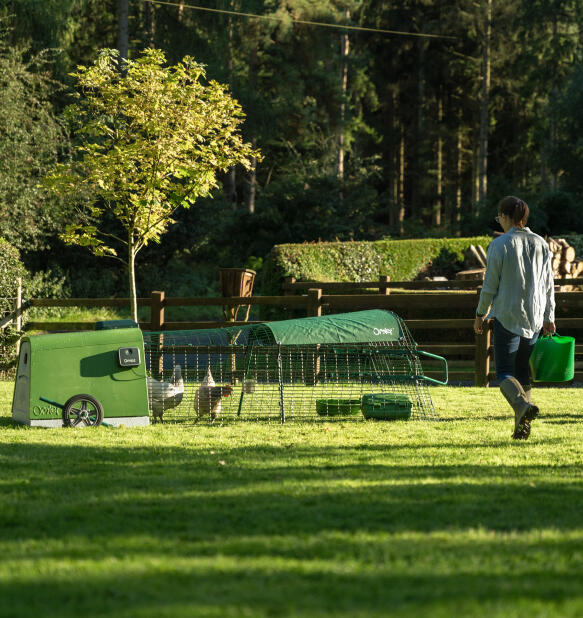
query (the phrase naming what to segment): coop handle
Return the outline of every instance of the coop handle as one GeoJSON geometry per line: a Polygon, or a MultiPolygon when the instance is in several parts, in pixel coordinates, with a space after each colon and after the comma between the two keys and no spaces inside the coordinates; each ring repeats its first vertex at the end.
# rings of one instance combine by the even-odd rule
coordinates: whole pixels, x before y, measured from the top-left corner
{"type": "Polygon", "coordinates": [[[417,349],[416,354],[420,355],[437,360],[442,361],[443,363],[444,377],[444,381],[442,381],[425,376],[422,376],[423,379],[429,382],[434,383],[440,385],[447,385],[448,381],[448,368],[447,361],[444,357],[427,352],[418,350],[417,349]]]}

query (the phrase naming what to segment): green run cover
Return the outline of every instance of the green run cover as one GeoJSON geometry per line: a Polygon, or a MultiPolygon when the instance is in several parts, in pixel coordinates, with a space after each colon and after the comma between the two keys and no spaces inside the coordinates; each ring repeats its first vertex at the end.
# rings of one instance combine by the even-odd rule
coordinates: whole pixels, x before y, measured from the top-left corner
{"type": "Polygon", "coordinates": [[[286,345],[340,343],[394,342],[399,340],[403,334],[398,317],[390,311],[380,309],[368,310],[318,317],[303,318],[266,323],[254,326],[249,334],[251,339],[260,344],[280,343],[286,345]]]}

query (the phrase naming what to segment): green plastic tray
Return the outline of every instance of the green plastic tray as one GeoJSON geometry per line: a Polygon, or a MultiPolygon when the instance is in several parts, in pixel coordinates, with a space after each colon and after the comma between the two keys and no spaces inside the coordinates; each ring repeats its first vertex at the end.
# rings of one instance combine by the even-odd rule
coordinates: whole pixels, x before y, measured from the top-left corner
{"type": "Polygon", "coordinates": [[[362,411],[365,419],[400,420],[407,420],[411,417],[412,407],[412,402],[408,395],[397,393],[375,393],[362,396],[362,411]]]}
{"type": "Polygon", "coordinates": [[[353,416],[359,414],[361,411],[361,403],[360,399],[318,399],[316,402],[316,411],[319,416],[353,416]]]}

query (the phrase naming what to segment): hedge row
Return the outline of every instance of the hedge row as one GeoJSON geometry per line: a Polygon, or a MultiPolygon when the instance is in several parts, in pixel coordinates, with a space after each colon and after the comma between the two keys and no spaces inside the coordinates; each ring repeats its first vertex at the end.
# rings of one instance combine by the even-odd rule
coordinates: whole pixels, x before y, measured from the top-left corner
{"type": "Polygon", "coordinates": [[[454,271],[461,269],[465,250],[471,245],[480,245],[486,249],[491,240],[490,236],[479,237],[426,239],[338,242],[326,242],[299,244],[286,244],[274,246],[265,261],[261,294],[281,294],[281,284],[284,277],[292,276],[301,281],[341,282],[346,281],[369,281],[377,279],[379,275],[389,275],[392,281],[406,281],[414,279],[428,263],[439,264],[454,271]]]}

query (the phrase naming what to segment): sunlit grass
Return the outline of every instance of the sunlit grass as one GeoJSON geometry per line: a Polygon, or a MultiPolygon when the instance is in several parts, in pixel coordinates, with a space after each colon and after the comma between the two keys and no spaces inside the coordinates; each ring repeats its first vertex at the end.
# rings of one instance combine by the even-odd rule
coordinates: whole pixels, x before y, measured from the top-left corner
{"type": "Polygon", "coordinates": [[[337,422],[273,424],[233,422],[218,426],[172,423],[141,428],[31,429],[13,425],[10,419],[11,383],[0,383],[0,616],[93,616],[106,617],[211,616],[385,617],[389,616],[580,616],[583,612],[582,430],[583,399],[577,389],[541,389],[536,393],[542,412],[527,443],[511,441],[511,413],[497,389],[436,387],[430,390],[442,422],[337,422]]]}

